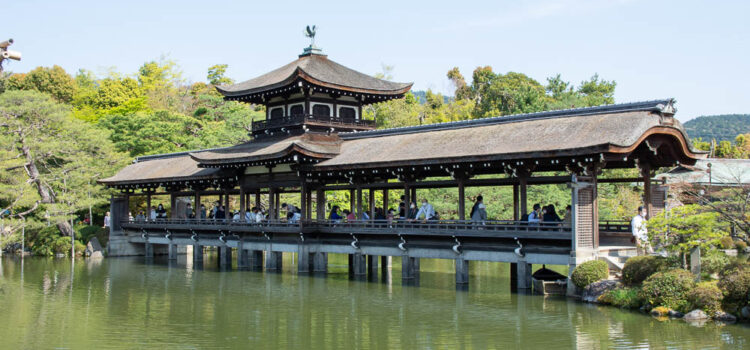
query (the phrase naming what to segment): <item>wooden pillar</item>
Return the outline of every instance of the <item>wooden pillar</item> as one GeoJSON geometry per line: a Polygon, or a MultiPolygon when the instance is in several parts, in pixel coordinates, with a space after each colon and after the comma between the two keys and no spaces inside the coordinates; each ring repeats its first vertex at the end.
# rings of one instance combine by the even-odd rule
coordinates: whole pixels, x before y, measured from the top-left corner
{"type": "Polygon", "coordinates": [[[298,255],[297,259],[298,269],[298,273],[307,273],[311,272],[314,264],[313,257],[310,253],[309,245],[302,243],[298,244],[298,255]]]}
{"type": "Polygon", "coordinates": [[[374,220],[375,218],[375,190],[371,189],[368,190],[369,195],[368,202],[369,208],[370,214],[369,212],[370,220],[374,220]]]}
{"type": "Polygon", "coordinates": [[[456,258],[455,261],[455,274],[456,272],[455,280],[457,285],[464,285],[468,284],[469,280],[469,261],[462,258],[456,258]]]}
{"type": "Polygon", "coordinates": [[[381,277],[384,281],[388,279],[390,271],[389,268],[389,262],[391,257],[389,256],[380,256],[380,259],[381,277]]]}
{"type": "Polygon", "coordinates": [[[275,197],[274,201],[275,205],[275,219],[277,219],[278,221],[280,214],[280,204],[281,206],[280,199],[280,191],[278,191],[282,189],[280,189],[275,192],[275,197]]]}
{"type": "Polygon", "coordinates": [[[322,186],[316,189],[316,216],[317,220],[326,220],[326,196],[324,190],[322,186]]]}
{"type": "Polygon", "coordinates": [[[411,187],[410,189],[411,193],[410,198],[411,196],[411,200],[415,202],[415,204],[416,204],[418,200],[417,195],[417,191],[416,187],[411,187]]]}
{"type": "Polygon", "coordinates": [[[302,219],[309,219],[308,212],[309,206],[308,208],[307,198],[308,184],[304,181],[302,181],[300,195],[300,210],[302,217],[302,219]]]}
{"type": "Polygon", "coordinates": [[[151,219],[151,210],[152,204],[151,197],[151,193],[147,193],[146,198],[147,208],[146,213],[146,217],[147,221],[150,221],[151,219]]]}
{"type": "Polygon", "coordinates": [[[386,215],[389,209],[389,191],[388,189],[384,189],[383,192],[383,214],[386,215]]]}
{"type": "Polygon", "coordinates": [[[268,195],[269,199],[268,216],[268,220],[275,220],[277,219],[276,215],[275,194],[275,190],[273,187],[269,187],[269,191],[268,195]]]}
{"type": "Polygon", "coordinates": [[[229,188],[228,190],[227,188],[226,193],[224,200],[224,207],[225,211],[226,221],[231,221],[232,217],[232,216],[230,213],[230,199],[229,188]]]}
{"type": "Polygon", "coordinates": [[[312,216],[313,208],[312,210],[313,205],[312,196],[312,189],[309,185],[306,191],[306,202],[307,200],[305,218],[308,220],[312,219],[313,215],[312,216]]]}
{"type": "Polygon", "coordinates": [[[170,215],[168,215],[168,218],[172,218],[174,219],[178,218],[178,214],[176,210],[176,201],[177,197],[174,193],[170,193],[170,215]]]}
{"type": "Polygon", "coordinates": [[[255,208],[256,206],[259,210],[261,207],[261,190],[258,188],[255,193],[255,208]]]}
{"type": "Polygon", "coordinates": [[[327,272],[328,261],[327,257],[327,253],[321,252],[317,252],[314,254],[313,265],[313,272],[327,272]]]}
{"type": "Polygon", "coordinates": [[[457,180],[458,184],[458,216],[459,220],[466,220],[465,205],[465,183],[464,179],[459,179],[457,180]]]}
{"type": "Polygon", "coordinates": [[[201,213],[200,209],[201,203],[201,199],[200,190],[199,192],[196,188],[195,193],[195,209],[194,207],[195,212],[196,216],[195,214],[196,219],[201,219],[201,213]]]}
{"type": "Polygon", "coordinates": [[[237,268],[241,270],[249,269],[250,265],[250,261],[249,251],[244,248],[244,242],[241,238],[238,243],[237,254],[237,268]]]}
{"type": "Polygon", "coordinates": [[[144,244],[145,256],[148,259],[152,259],[154,256],[154,249],[153,244],[149,242],[145,242],[144,244]]]}
{"type": "Polygon", "coordinates": [[[244,222],[245,214],[246,210],[247,212],[247,206],[246,202],[247,198],[246,193],[243,187],[241,185],[239,189],[240,193],[239,195],[240,197],[240,210],[239,208],[240,214],[240,220],[244,222]]]}
{"type": "Polygon", "coordinates": [[[521,175],[519,178],[519,197],[520,211],[521,217],[525,216],[528,212],[527,193],[527,187],[528,177],[525,175],[521,175]]]}
{"type": "Polygon", "coordinates": [[[357,219],[362,219],[363,206],[362,204],[363,194],[362,187],[358,185],[356,189],[356,212],[355,217],[356,215],[357,219]]]}
{"type": "Polygon", "coordinates": [[[282,252],[275,252],[270,250],[266,252],[266,270],[271,271],[282,271],[282,256],[283,258],[282,252]]]}
{"type": "Polygon", "coordinates": [[[640,163],[641,174],[644,184],[644,190],[643,199],[644,207],[647,211],[647,219],[652,216],[652,196],[651,173],[651,165],[645,161],[640,163]]]}
{"type": "Polygon", "coordinates": [[[354,212],[356,207],[356,200],[355,191],[354,189],[350,189],[350,209],[349,207],[350,212],[354,212]]]}
{"type": "Polygon", "coordinates": [[[514,183],[513,188],[513,220],[515,221],[519,221],[521,217],[520,211],[519,196],[519,185],[514,183]]]}
{"type": "Polygon", "coordinates": [[[412,200],[410,188],[408,183],[404,181],[404,205],[405,203],[404,213],[406,220],[410,219],[409,217],[410,205],[412,200]]]}
{"type": "Polygon", "coordinates": [[[217,247],[218,254],[219,264],[220,269],[231,269],[232,261],[232,248],[224,245],[217,247]]]}

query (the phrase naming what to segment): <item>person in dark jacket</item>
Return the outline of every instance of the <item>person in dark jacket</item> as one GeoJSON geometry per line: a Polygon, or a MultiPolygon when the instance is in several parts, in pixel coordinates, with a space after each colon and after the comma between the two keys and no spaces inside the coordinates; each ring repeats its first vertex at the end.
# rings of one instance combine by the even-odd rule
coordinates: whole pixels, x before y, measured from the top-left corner
{"type": "Polygon", "coordinates": [[[561,222],[562,220],[558,215],[555,208],[553,204],[549,204],[546,208],[546,210],[543,216],[543,222],[561,222]]]}

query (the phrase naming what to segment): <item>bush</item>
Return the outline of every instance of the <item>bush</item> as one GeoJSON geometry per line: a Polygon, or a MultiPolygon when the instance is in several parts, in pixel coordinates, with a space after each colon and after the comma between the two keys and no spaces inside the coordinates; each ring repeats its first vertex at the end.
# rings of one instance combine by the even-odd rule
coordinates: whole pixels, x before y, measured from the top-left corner
{"type": "Polygon", "coordinates": [[[735,245],[738,250],[743,251],[747,249],[748,245],[745,241],[741,240],[737,240],[736,242],[735,240],[735,245]]]}
{"type": "Polygon", "coordinates": [[[716,315],[721,309],[721,304],[723,296],[722,292],[717,286],[716,282],[702,282],[697,284],[695,288],[688,294],[688,300],[690,304],[690,309],[701,309],[709,315],[712,316],[716,315]]]}
{"type": "Polygon", "coordinates": [[[726,269],[722,271],[721,276],[719,280],[718,285],[722,292],[724,297],[723,302],[728,311],[736,310],[748,304],[748,298],[750,298],[750,269],[741,264],[730,264],[726,269]]]}
{"type": "Polygon", "coordinates": [[[571,276],[573,283],[580,288],[584,288],[594,282],[608,278],[609,272],[607,263],[599,260],[593,260],[582,263],[575,268],[571,276]]]}
{"type": "Polygon", "coordinates": [[[640,290],[636,287],[618,287],[604,293],[600,298],[599,301],[603,303],[608,304],[622,308],[639,308],[643,303],[643,302],[639,294],[640,290]]]}
{"type": "Polygon", "coordinates": [[[98,226],[93,226],[88,225],[82,226],[76,228],[77,236],[84,244],[89,242],[92,237],[96,237],[99,241],[102,246],[105,247],[108,241],[109,236],[108,229],[98,226]]]}
{"type": "Polygon", "coordinates": [[[710,274],[717,273],[724,269],[730,262],[729,257],[724,253],[720,251],[716,250],[709,250],[705,255],[701,257],[701,271],[710,274]]]}
{"type": "Polygon", "coordinates": [[[690,306],[686,296],[692,291],[695,286],[694,277],[690,272],[682,269],[674,269],[669,271],[659,272],[652,275],[645,280],[642,285],[640,296],[644,301],[649,303],[654,306],[662,306],[682,312],[687,312],[690,306]]]}
{"type": "Polygon", "coordinates": [[[735,248],[735,244],[733,239],[729,236],[725,236],[720,239],[719,243],[722,249],[733,249],[735,248]]]}
{"type": "Polygon", "coordinates": [[[640,284],[650,276],[658,272],[666,270],[674,264],[668,259],[655,256],[635,256],[637,257],[632,257],[627,260],[622,270],[622,275],[623,283],[632,286],[640,284]]]}

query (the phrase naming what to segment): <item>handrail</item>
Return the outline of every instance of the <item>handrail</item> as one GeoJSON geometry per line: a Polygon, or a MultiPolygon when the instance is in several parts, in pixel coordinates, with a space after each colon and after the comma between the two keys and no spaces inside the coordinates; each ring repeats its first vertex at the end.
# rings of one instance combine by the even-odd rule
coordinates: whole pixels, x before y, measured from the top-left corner
{"type": "Polygon", "coordinates": [[[341,125],[351,126],[372,127],[376,127],[376,122],[372,120],[326,116],[307,114],[300,115],[295,115],[256,121],[252,121],[252,130],[255,132],[274,127],[280,127],[297,125],[306,122],[314,122],[332,126],[341,125]]]}

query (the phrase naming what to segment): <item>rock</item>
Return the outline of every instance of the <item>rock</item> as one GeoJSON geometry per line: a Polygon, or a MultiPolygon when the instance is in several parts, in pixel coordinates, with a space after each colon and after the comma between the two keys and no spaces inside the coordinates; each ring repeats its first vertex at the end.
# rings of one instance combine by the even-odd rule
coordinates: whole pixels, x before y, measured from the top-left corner
{"type": "Polygon", "coordinates": [[[740,312],[741,317],[745,319],[750,319],[750,306],[746,306],[742,308],[740,312]]]}
{"type": "Polygon", "coordinates": [[[613,280],[602,280],[591,284],[584,289],[581,299],[585,302],[594,303],[598,303],[598,298],[606,292],[615,288],[619,285],[619,281],[613,280]]]}
{"type": "Polygon", "coordinates": [[[738,320],[737,319],[734,315],[721,311],[720,311],[715,315],[714,319],[720,321],[728,323],[734,323],[738,320]]]}
{"type": "Polygon", "coordinates": [[[678,311],[673,310],[669,310],[668,315],[669,317],[676,318],[680,318],[684,317],[684,314],[678,311]]]}
{"type": "Polygon", "coordinates": [[[102,258],[103,256],[102,251],[102,247],[97,238],[96,237],[92,237],[88,243],[85,252],[86,256],[87,256],[91,258],[102,258]]]}
{"type": "Polygon", "coordinates": [[[703,311],[699,309],[696,309],[684,315],[683,319],[687,321],[702,320],[704,320],[709,319],[709,316],[703,311]]]}

